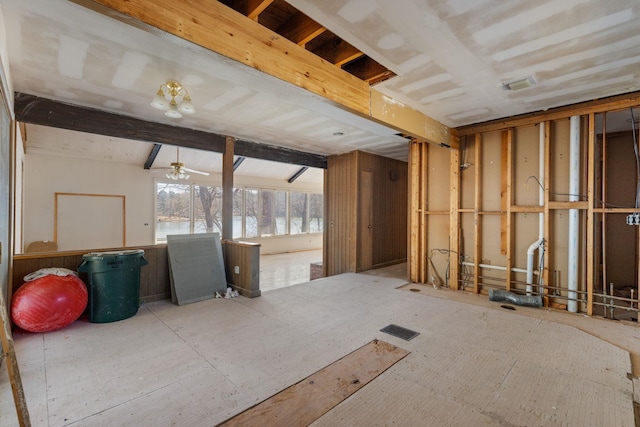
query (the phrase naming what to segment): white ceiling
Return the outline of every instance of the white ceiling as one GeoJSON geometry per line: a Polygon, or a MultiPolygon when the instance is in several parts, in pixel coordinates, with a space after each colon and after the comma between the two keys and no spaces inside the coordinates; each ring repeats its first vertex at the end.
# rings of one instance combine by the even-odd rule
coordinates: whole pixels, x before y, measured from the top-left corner
{"type": "MultiPolygon", "coordinates": [[[[377,85],[376,89],[451,127],[455,127],[640,90],[640,2],[636,0],[550,0],[546,1],[494,0],[287,0],[291,4],[398,75],[377,85]],[[533,75],[538,84],[519,91],[504,90],[503,83],[533,75]]],[[[234,136],[243,139],[326,155],[362,150],[398,159],[406,159],[407,143],[396,131],[347,112],[306,91],[166,34],[145,31],[65,0],[0,0],[5,26],[13,90],[148,120],[234,136]],[[197,114],[178,119],[168,119],[148,105],[159,85],[170,78],[177,79],[190,91],[197,114]]],[[[102,158],[122,156],[110,151],[121,150],[117,144],[99,144],[102,158]]]]}

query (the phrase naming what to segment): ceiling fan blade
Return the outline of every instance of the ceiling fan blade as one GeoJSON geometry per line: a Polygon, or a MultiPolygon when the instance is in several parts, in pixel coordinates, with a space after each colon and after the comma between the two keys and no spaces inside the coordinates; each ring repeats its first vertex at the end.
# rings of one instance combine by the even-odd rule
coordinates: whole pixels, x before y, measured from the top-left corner
{"type": "Polygon", "coordinates": [[[208,176],[210,174],[207,172],[205,172],[191,169],[187,168],[183,168],[183,170],[192,173],[194,173],[208,176]]]}

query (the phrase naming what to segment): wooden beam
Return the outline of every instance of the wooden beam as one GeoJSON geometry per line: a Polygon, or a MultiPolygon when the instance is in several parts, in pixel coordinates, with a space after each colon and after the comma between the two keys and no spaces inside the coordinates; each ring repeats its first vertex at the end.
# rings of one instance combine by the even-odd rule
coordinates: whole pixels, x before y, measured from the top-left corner
{"type": "Polygon", "coordinates": [[[89,108],[73,105],[22,93],[15,93],[15,112],[16,120],[27,123],[133,140],[175,145],[223,153],[224,148],[224,137],[216,134],[136,119],[131,117],[89,108]]]}
{"type": "Polygon", "coordinates": [[[305,44],[314,39],[326,31],[325,27],[310,18],[301,12],[298,12],[276,29],[277,33],[290,40],[300,46],[305,46],[305,44]]]}
{"type": "MultiPolygon", "coordinates": [[[[222,135],[137,119],[131,117],[64,103],[21,93],[15,93],[15,110],[16,120],[27,123],[140,141],[167,144],[216,152],[224,154],[226,137],[222,135]]],[[[236,142],[235,154],[252,158],[326,169],[326,156],[264,144],[240,140],[236,142]]]]}
{"type": "Polygon", "coordinates": [[[233,166],[233,171],[235,172],[243,162],[246,158],[241,156],[240,156],[234,161],[233,166]]]}
{"type": "Polygon", "coordinates": [[[360,57],[364,56],[364,53],[355,47],[343,40],[338,38],[333,38],[317,48],[313,50],[313,53],[339,67],[360,57]]]}
{"type": "Polygon", "coordinates": [[[373,91],[366,82],[331,64],[321,58],[216,0],[204,0],[196,2],[178,2],[167,0],[139,0],[134,2],[127,0],[72,0],[76,3],[132,25],[132,18],[152,27],[176,36],[316,94],[330,101],[342,109],[374,120],[415,138],[437,144],[450,145],[450,129],[435,120],[392,99],[373,91]]]}
{"type": "Polygon", "coordinates": [[[510,127],[518,127],[534,125],[544,121],[550,121],[567,118],[571,116],[578,115],[596,114],[616,110],[640,106],[640,91],[625,94],[556,108],[545,111],[534,112],[486,122],[477,124],[455,128],[459,136],[470,135],[478,132],[483,133],[504,129],[510,127]]]}
{"type": "Polygon", "coordinates": [[[414,109],[385,95],[371,87],[371,118],[381,123],[392,127],[409,136],[432,143],[446,147],[458,149],[458,145],[452,147],[452,141],[457,141],[460,135],[457,132],[426,116],[414,109]],[[456,140],[451,138],[452,134],[456,136],[456,140]]]}
{"type": "Polygon", "coordinates": [[[236,140],[235,145],[235,154],[239,156],[275,161],[279,162],[325,169],[327,168],[327,156],[308,153],[292,149],[264,144],[243,140],[236,140]]]}
{"type": "Polygon", "coordinates": [[[291,184],[305,172],[308,170],[308,167],[305,166],[305,167],[300,168],[296,173],[287,180],[287,182],[291,184]]]}
{"type": "Polygon", "coordinates": [[[144,169],[150,169],[154,162],[162,146],[162,144],[155,143],[151,150],[149,155],[144,165],[144,169]]]}

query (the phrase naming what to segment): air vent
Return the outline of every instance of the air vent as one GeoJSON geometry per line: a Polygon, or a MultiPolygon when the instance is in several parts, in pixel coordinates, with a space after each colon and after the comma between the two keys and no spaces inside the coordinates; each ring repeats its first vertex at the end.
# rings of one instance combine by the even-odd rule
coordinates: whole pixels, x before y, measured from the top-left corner
{"type": "Polygon", "coordinates": [[[526,77],[502,84],[503,88],[507,90],[514,91],[521,90],[529,87],[537,83],[536,78],[532,75],[526,77]]]}

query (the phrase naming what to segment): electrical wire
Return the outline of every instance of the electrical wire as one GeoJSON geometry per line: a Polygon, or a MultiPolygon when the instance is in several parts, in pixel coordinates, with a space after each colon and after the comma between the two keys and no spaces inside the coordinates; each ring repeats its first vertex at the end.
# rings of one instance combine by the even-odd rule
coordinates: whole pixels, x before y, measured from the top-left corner
{"type": "MultiPolygon", "coordinates": [[[[583,200],[581,201],[585,201],[587,200],[587,196],[580,194],[563,193],[559,193],[555,192],[556,193],[550,193],[550,195],[563,196],[573,196],[578,197],[583,200]]],[[[537,177],[536,177],[532,175],[528,177],[525,183],[526,184],[528,183],[530,179],[534,179],[542,190],[544,190],[544,187],[537,177]]]]}

